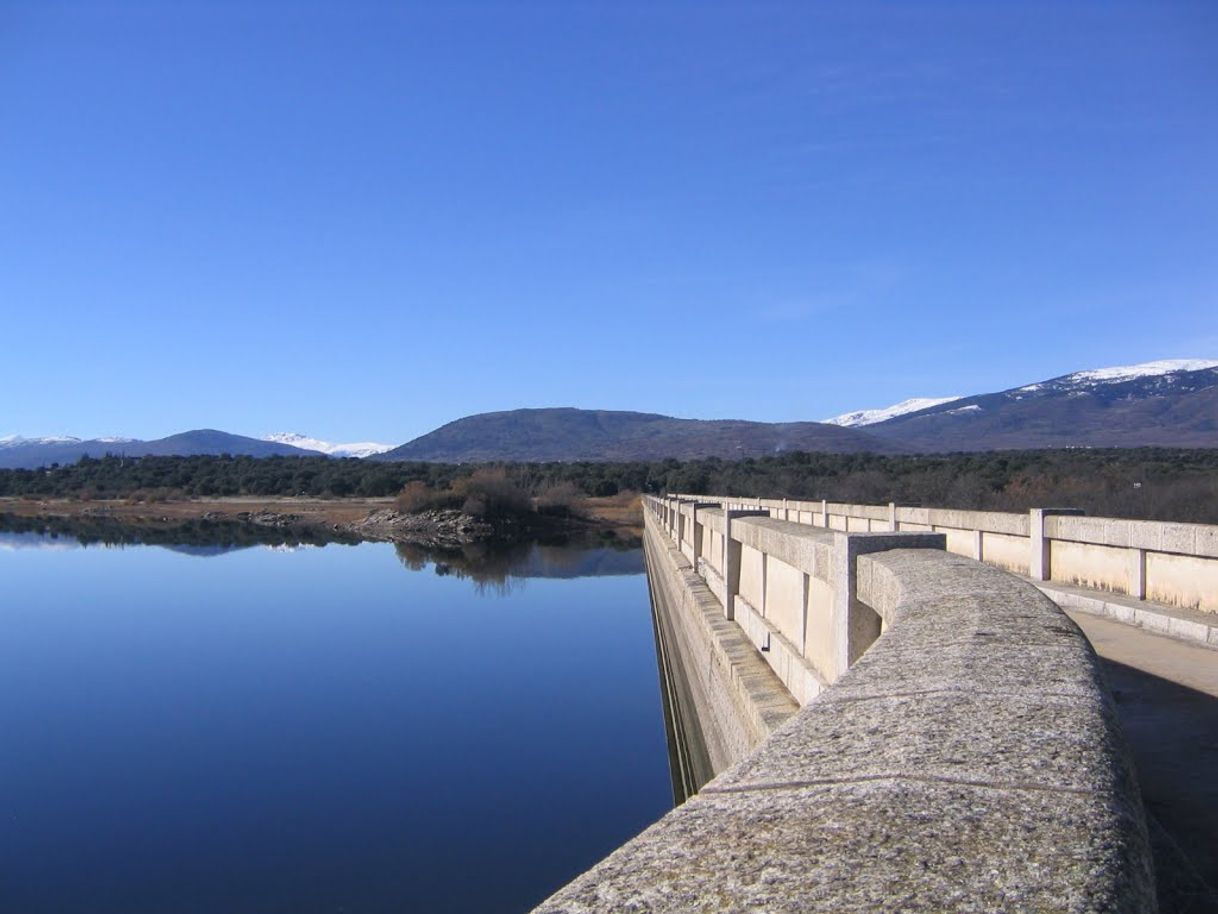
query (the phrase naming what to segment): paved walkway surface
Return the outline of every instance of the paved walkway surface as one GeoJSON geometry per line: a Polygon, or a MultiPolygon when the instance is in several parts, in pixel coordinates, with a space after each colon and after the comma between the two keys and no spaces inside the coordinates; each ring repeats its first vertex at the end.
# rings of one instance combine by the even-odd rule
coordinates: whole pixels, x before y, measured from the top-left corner
{"type": "Polygon", "coordinates": [[[1218,614],[1160,604],[1062,582],[1040,582],[1025,578],[1065,609],[1083,611],[1133,625],[1150,631],[1218,649],[1218,614]]]}
{"type": "Polygon", "coordinates": [[[1127,740],[1131,746],[1150,823],[1152,844],[1155,855],[1161,914],[1218,914],[1218,651],[1152,633],[1123,623],[1081,612],[1070,612],[1102,658],[1127,740]]]}

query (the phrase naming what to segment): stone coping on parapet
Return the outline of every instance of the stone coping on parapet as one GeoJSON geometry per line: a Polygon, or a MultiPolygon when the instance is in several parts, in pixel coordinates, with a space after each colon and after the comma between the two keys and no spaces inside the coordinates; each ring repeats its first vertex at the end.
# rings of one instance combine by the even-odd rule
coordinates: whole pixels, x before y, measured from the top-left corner
{"type": "Polygon", "coordinates": [[[1214,613],[1164,605],[1136,599],[1127,595],[1111,593],[1081,586],[1059,582],[1029,581],[1063,609],[1074,610],[1108,618],[1144,629],[1153,633],[1218,650],[1218,618],[1214,613]]]}
{"type": "Polygon", "coordinates": [[[834,532],[797,523],[760,516],[747,516],[732,520],[732,539],[778,559],[795,568],[821,580],[828,580],[832,573],[832,555],[834,532]]]}
{"type": "Polygon", "coordinates": [[[1140,796],[1094,652],[1074,622],[1027,582],[973,560],[933,550],[897,550],[860,556],[860,597],[883,602],[892,623],[860,660],[739,764],[713,780],[698,794],[538,907],[547,914],[634,912],[940,912],[945,911],[1154,912],[1152,869],[1140,796]]]}

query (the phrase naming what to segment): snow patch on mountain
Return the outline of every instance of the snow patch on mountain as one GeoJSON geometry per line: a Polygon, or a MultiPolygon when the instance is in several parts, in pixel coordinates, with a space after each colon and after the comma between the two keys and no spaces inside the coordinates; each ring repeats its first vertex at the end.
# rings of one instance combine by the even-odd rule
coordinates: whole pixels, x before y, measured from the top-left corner
{"type": "Polygon", "coordinates": [[[0,437],[0,447],[14,447],[32,445],[59,444],[79,443],[82,439],[70,436],[27,437],[15,434],[0,437]]]}
{"type": "Polygon", "coordinates": [[[86,439],[73,436],[63,435],[28,437],[16,434],[0,436],[0,448],[13,448],[13,447],[84,443],[88,441],[110,444],[117,443],[128,443],[138,440],[128,437],[114,436],[86,439]]]}
{"type": "Polygon", "coordinates": [[[1117,382],[1143,377],[1159,376],[1176,372],[1201,370],[1218,368],[1218,360],[1188,359],[1168,359],[1148,362],[1129,366],[1119,366],[1087,370],[1076,372],[1057,380],[1062,383],[1117,382]]]}
{"type": "Polygon", "coordinates": [[[820,421],[844,427],[859,427],[875,424],[899,416],[958,400],[959,396],[941,398],[912,398],[888,407],[850,412],[820,421]]]}
{"type": "Polygon", "coordinates": [[[395,446],[371,442],[334,443],[296,433],[274,433],[264,437],[263,440],[287,445],[307,450],[317,451],[335,457],[352,457],[363,458],[390,450],[395,446]]]}

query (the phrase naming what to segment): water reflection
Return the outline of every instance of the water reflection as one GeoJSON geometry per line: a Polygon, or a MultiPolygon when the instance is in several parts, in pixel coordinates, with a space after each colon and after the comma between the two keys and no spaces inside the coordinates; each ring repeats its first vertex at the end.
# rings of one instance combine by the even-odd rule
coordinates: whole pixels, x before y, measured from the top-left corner
{"type": "Polygon", "coordinates": [[[471,581],[479,592],[509,593],[529,578],[555,578],[562,579],[643,574],[644,568],[641,549],[614,541],[612,545],[586,545],[568,540],[556,542],[475,543],[456,549],[444,549],[408,543],[395,543],[395,551],[403,566],[414,572],[432,566],[436,574],[471,581]]]}
{"type": "Polygon", "coordinates": [[[317,546],[333,543],[354,544],[360,541],[356,536],[305,524],[285,524],[274,527],[243,520],[197,518],[156,524],[131,522],[104,516],[58,517],[30,517],[0,513],[0,548],[46,548],[50,547],[155,545],[194,555],[212,556],[256,546],[294,547],[308,545],[317,546]]]}
{"type": "Polygon", "coordinates": [[[639,551],[548,542],[439,551],[380,543],[309,549],[308,532],[209,522],[138,531],[101,518],[80,522],[0,518],[0,733],[0,911],[91,911],[97,914],[332,913],[409,911],[520,914],[663,814],[672,805],[646,586],[639,551]]]}
{"type": "MultiPolygon", "coordinates": [[[[276,551],[288,551],[331,544],[353,545],[360,540],[352,535],[307,525],[268,526],[239,520],[200,519],[159,525],[137,524],[106,517],[26,517],[0,513],[0,550],[41,549],[60,550],[93,547],[157,546],[180,554],[209,558],[259,546],[276,551]]],[[[570,536],[517,542],[491,541],[471,543],[458,548],[402,542],[393,545],[401,566],[413,572],[431,569],[438,575],[471,581],[479,592],[509,593],[529,578],[565,579],[643,574],[644,566],[638,543],[613,537],[570,536]]]]}

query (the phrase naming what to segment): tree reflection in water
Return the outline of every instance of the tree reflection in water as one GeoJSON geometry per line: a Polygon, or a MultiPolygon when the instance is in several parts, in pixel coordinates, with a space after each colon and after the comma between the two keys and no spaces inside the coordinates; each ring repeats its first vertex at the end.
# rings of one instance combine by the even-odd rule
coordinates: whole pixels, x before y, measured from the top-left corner
{"type": "Polygon", "coordinates": [[[403,566],[413,571],[423,570],[430,564],[438,575],[449,575],[474,583],[477,593],[489,595],[508,595],[530,578],[571,578],[595,576],[641,574],[644,570],[641,550],[637,542],[611,539],[572,538],[542,542],[534,541],[499,542],[489,541],[467,544],[459,548],[443,548],[403,542],[395,544],[395,551],[403,566]]]}
{"type": "MultiPolygon", "coordinates": [[[[437,575],[449,575],[472,583],[479,594],[505,597],[529,578],[571,578],[644,573],[640,541],[611,535],[599,536],[585,535],[509,541],[495,540],[470,543],[455,549],[400,541],[394,544],[396,555],[404,567],[414,572],[432,566],[437,575]]],[[[283,548],[336,544],[353,545],[361,542],[359,537],[308,524],[269,526],[241,520],[192,519],[167,523],[135,523],[111,517],[25,517],[0,513],[0,539],[7,535],[26,547],[45,545],[115,546],[154,545],[199,556],[213,556],[257,546],[283,548]]]]}

